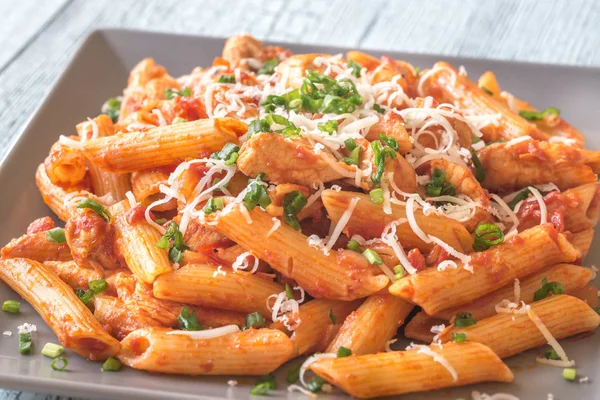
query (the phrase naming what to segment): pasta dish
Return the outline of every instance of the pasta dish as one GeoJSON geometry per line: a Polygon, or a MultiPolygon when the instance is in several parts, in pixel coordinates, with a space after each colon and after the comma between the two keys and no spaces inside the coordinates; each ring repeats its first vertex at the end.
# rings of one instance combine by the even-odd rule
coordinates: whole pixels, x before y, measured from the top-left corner
{"type": "MultiPolygon", "coordinates": [[[[586,381],[558,340],[595,330],[599,326],[598,289],[590,284],[597,269],[584,265],[600,212],[600,152],[584,149],[584,135],[563,119],[555,107],[540,110],[503,89],[491,71],[472,81],[464,68],[440,62],[425,70],[403,61],[351,51],[345,54],[294,54],[281,47],[267,46],[247,34],[230,38],[211,66],[197,68],[177,78],[149,57],[132,68],[123,95],[107,100],[96,117],[81,121],[73,132],[62,132],[37,170],[34,178],[45,203],[62,223],[48,216],[34,220],[23,235],[6,244],[1,253],[0,278],[34,308],[54,332],[60,343],[40,343],[31,324],[18,326],[19,354],[41,353],[52,359],[51,369],[68,372],[65,348],[87,359],[101,362],[103,371],[117,371],[123,366],[157,373],[228,376],[233,386],[237,375],[259,376],[249,393],[262,396],[275,389],[274,371],[282,368],[292,390],[312,397],[338,389],[358,398],[396,395],[485,382],[513,382],[514,374],[502,359],[539,347],[537,361],[571,381],[586,381]],[[395,345],[397,335],[413,340],[408,347],[395,345]]],[[[5,312],[20,313],[20,299],[9,299],[1,307],[5,312]]]]}

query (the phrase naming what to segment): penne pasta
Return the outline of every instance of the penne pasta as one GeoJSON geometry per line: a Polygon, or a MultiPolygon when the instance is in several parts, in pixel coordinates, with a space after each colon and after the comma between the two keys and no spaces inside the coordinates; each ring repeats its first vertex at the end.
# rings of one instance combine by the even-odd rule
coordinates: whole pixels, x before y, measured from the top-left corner
{"type": "Polygon", "coordinates": [[[208,265],[188,264],[174,271],[162,275],[154,282],[153,293],[157,298],[202,306],[219,308],[250,313],[258,311],[265,315],[272,315],[267,302],[269,296],[278,294],[284,289],[278,284],[245,272],[235,272],[208,265]]]}
{"type": "Polygon", "coordinates": [[[588,253],[591,247],[594,235],[595,232],[593,228],[588,228],[588,229],[580,231],[572,235],[570,241],[574,248],[581,253],[580,261],[584,259],[588,253]]]}
{"type": "MultiPolygon", "coordinates": [[[[423,251],[430,251],[435,243],[424,243],[411,228],[408,224],[406,206],[391,204],[391,214],[386,214],[381,205],[372,203],[367,195],[352,192],[325,190],[322,194],[323,203],[330,217],[334,223],[338,223],[342,215],[349,207],[352,198],[360,198],[353,211],[352,217],[345,226],[344,231],[348,236],[359,235],[367,239],[379,237],[386,226],[391,223],[400,220],[404,220],[396,225],[397,235],[402,245],[409,248],[415,247],[423,251]]],[[[474,241],[463,225],[444,216],[432,214],[425,216],[421,210],[415,210],[414,215],[418,225],[426,234],[436,236],[452,247],[462,252],[470,252],[474,241]]]]}
{"type": "Polygon", "coordinates": [[[184,334],[169,334],[176,332],[165,329],[157,328],[137,329],[122,340],[122,348],[119,359],[127,366],[152,372],[185,374],[190,375],[264,375],[271,372],[288,360],[292,351],[292,345],[289,338],[282,331],[269,329],[251,329],[218,337],[207,339],[194,339],[184,334]]]}
{"type": "Polygon", "coordinates": [[[408,338],[417,340],[428,343],[432,343],[436,334],[432,332],[432,327],[448,324],[448,320],[435,318],[428,315],[424,312],[420,311],[404,326],[404,335],[408,338]]]}
{"type": "Polygon", "coordinates": [[[307,302],[299,307],[299,317],[300,323],[292,332],[288,331],[284,324],[278,321],[270,325],[270,329],[278,329],[291,334],[290,339],[294,349],[290,358],[293,358],[303,354],[325,351],[327,347],[334,338],[342,326],[342,323],[352,311],[359,307],[361,301],[357,300],[350,302],[346,302],[333,300],[317,299],[307,302]]]}
{"type": "Polygon", "coordinates": [[[122,299],[102,294],[93,296],[94,308],[94,316],[107,332],[112,336],[120,340],[124,339],[128,334],[138,329],[163,326],[160,322],[152,318],[144,312],[140,312],[128,305],[122,299]]]}
{"type": "MultiPolygon", "coordinates": [[[[120,201],[126,199],[125,195],[131,188],[130,178],[129,174],[120,174],[103,170],[99,168],[93,163],[88,163],[91,183],[95,194],[102,196],[110,194],[115,201],[120,201]]],[[[81,138],[81,141],[101,137],[111,136],[115,134],[115,128],[111,119],[106,115],[102,114],[92,120],[80,123],[76,127],[78,133],[81,138]]]]}
{"type": "Polygon", "coordinates": [[[56,261],[67,261],[72,260],[71,252],[67,243],[58,243],[48,240],[45,232],[39,232],[35,233],[29,233],[17,238],[13,239],[5,246],[1,249],[1,255],[3,259],[12,258],[25,258],[41,262],[53,260],[56,261]]]}
{"type": "MultiPolygon", "coordinates": [[[[153,169],[151,170],[146,170],[136,171],[131,174],[132,191],[135,197],[142,205],[147,207],[154,202],[165,198],[164,194],[160,192],[159,188],[161,184],[166,184],[170,174],[167,169],[153,169]]],[[[170,201],[164,204],[159,204],[153,207],[153,210],[158,212],[170,210],[177,208],[177,199],[171,199],[170,201]]]]}
{"type": "Polygon", "coordinates": [[[321,359],[311,364],[310,369],[333,385],[341,388],[354,397],[363,398],[397,395],[414,392],[420,392],[483,382],[512,382],[514,377],[509,368],[486,346],[476,343],[445,343],[442,348],[430,346],[427,353],[416,350],[393,352],[338,358],[321,359]],[[452,375],[440,362],[435,361],[430,352],[443,358],[456,373],[456,380],[452,375]]]}
{"type": "Polygon", "coordinates": [[[473,254],[470,262],[473,272],[468,271],[459,264],[459,268],[440,271],[430,268],[397,281],[390,286],[390,293],[421,306],[427,314],[434,315],[443,310],[468,303],[488,293],[551,264],[575,261],[580,255],[566,239],[550,223],[526,230],[503,244],[494,247],[489,250],[473,254]]]}
{"type": "MultiPolygon", "coordinates": [[[[474,325],[463,328],[454,327],[445,331],[442,335],[442,341],[449,341],[452,333],[465,333],[468,341],[480,343],[487,346],[502,359],[518,353],[547,344],[547,340],[527,313],[511,314],[499,314],[479,321],[474,325]]],[[[560,339],[568,337],[584,332],[595,330],[600,323],[600,317],[591,307],[581,300],[567,295],[559,295],[533,303],[530,306],[555,339],[560,339]]]]}
{"type": "Polygon", "coordinates": [[[519,115],[514,113],[500,101],[489,95],[482,90],[464,74],[460,73],[452,66],[444,62],[437,62],[432,69],[422,75],[419,85],[421,89],[419,95],[431,96],[440,103],[456,104],[461,108],[469,110],[475,114],[494,116],[494,121],[481,128],[484,141],[492,141],[500,139],[511,139],[523,136],[529,136],[535,139],[548,140],[548,135],[529,123],[519,115]]]}
{"type": "Polygon", "coordinates": [[[218,151],[228,142],[238,143],[238,137],[246,133],[246,124],[232,119],[208,119],[155,128],[147,132],[134,132],[127,134],[120,134],[86,141],[83,145],[83,151],[87,158],[98,167],[109,171],[122,173],[154,168],[175,164],[187,159],[207,157],[211,154],[218,151]]]}
{"type": "Polygon", "coordinates": [[[144,219],[140,220],[132,221],[131,206],[126,199],[112,206],[110,210],[113,217],[113,226],[115,234],[115,246],[117,250],[122,256],[127,266],[136,277],[142,281],[151,284],[156,278],[162,274],[172,271],[172,267],[166,251],[157,247],[156,243],[161,239],[162,235],[144,219]]]}
{"type": "MultiPolygon", "coordinates": [[[[528,304],[534,301],[535,292],[542,287],[542,281],[545,277],[550,282],[559,282],[567,294],[574,295],[589,283],[593,278],[593,272],[589,269],[570,264],[558,264],[543,269],[537,272],[530,274],[519,280],[519,300],[528,304]]],[[[512,282],[495,291],[487,294],[471,303],[462,305],[441,311],[435,315],[436,318],[449,321],[458,313],[464,312],[471,313],[476,320],[478,320],[490,317],[497,313],[495,309],[496,305],[506,299],[519,303],[515,297],[515,284],[512,282]]]]}
{"type": "Polygon", "coordinates": [[[42,196],[44,202],[61,220],[66,221],[73,215],[74,215],[76,204],[71,201],[68,201],[73,192],[69,192],[62,188],[52,183],[46,172],[44,165],[40,164],[36,171],[36,184],[42,196]]]}
{"type": "Polygon", "coordinates": [[[94,280],[102,279],[103,277],[98,271],[92,268],[85,268],[80,266],[74,261],[45,261],[43,264],[54,272],[62,280],[74,289],[78,289],[89,290],[88,283],[94,280]]]}
{"type": "Polygon", "coordinates": [[[103,360],[119,353],[121,347],[118,341],[109,335],[68,285],[61,280],[51,269],[36,261],[20,258],[0,260],[0,278],[24,299],[29,302],[51,328],[65,347],[71,349],[81,356],[91,360],[103,360]]]}
{"type": "Polygon", "coordinates": [[[52,147],[49,154],[44,161],[44,166],[48,177],[53,184],[58,186],[67,187],[75,186],[79,184],[85,179],[87,170],[86,160],[81,151],[65,146],[57,141],[52,147]]]}
{"type": "Polygon", "coordinates": [[[354,355],[372,354],[384,351],[388,342],[395,336],[397,330],[415,306],[387,293],[377,293],[368,297],[357,310],[353,312],[347,317],[335,338],[327,348],[327,353],[336,353],[341,346],[350,349],[354,355]]]}
{"type": "Polygon", "coordinates": [[[363,257],[355,257],[355,253],[331,251],[328,255],[308,245],[306,236],[284,223],[265,240],[272,227],[271,217],[265,212],[257,208],[248,213],[252,222],[251,226],[243,215],[239,207],[234,207],[228,212],[217,216],[215,229],[250,251],[283,275],[294,280],[305,290],[314,297],[349,301],[357,298],[361,298],[378,291],[387,285],[388,279],[385,275],[378,275],[378,268],[369,265],[363,257]]]}

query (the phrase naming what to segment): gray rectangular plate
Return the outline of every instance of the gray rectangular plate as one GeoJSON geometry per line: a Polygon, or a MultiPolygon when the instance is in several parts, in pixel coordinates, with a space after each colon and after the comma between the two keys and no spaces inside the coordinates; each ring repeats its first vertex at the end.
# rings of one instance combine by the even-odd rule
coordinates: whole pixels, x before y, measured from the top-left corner
{"type": "MultiPolygon", "coordinates": [[[[101,30],[90,35],[30,121],[0,166],[0,183],[3,190],[0,198],[1,244],[21,235],[33,219],[52,214],[42,201],[34,182],[35,168],[43,160],[59,134],[74,134],[75,123],[98,114],[105,99],[121,93],[126,84],[129,70],[141,59],[150,56],[163,65],[175,76],[189,72],[193,67],[209,65],[215,56],[220,55],[224,39],[119,30],[101,30]]],[[[159,375],[127,369],[117,373],[101,373],[99,363],[87,362],[68,350],[69,372],[55,372],[50,367],[51,360],[40,355],[18,356],[18,335],[10,337],[0,336],[0,387],[95,398],[144,399],[200,399],[247,398],[255,378],[241,377],[190,377],[159,375]],[[238,379],[239,386],[230,388],[227,384],[228,379],[238,379]]],[[[587,134],[587,148],[600,149],[600,132],[597,121],[600,69],[531,64],[427,55],[386,52],[391,57],[408,61],[417,66],[427,67],[442,59],[456,65],[464,65],[471,77],[475,77],[487,70],[493,70],[504,88],[526,99],[539,108],[554,106],[560,108],[564,117],[587,134]]],[[[579,375],[589,376],[592,383],[583,384],[564,382],[559,368],[535,365],[535,356],[540,350],[533,351],[505,360],[517,375],[514,384],[486,384],[401,397],[405,399],[442,399],[469,398],[472,389],[488,393],[505,392],[527,399],[545,400],[548,393],[553,393],[556,400],[599,399],[600,371],[600,338],[595,334],[582,340],[563,340],[567,353],[576,360],[579,375]]],[[[9,330],[16,334],[16,327],[24,322],[35,323],[39,330],[34,344],[36,354],[46,342],[57,342],[56,337],[29,305],[25,303],[19,315],[1,314],[0,331],[9,330]]],[[[348,50],[323,46],[283,44],[296,53],[319,52],[334,54],[348,50]]],[[[289,365],[296,365],[300,361],[295,361],[282,368],[276,396],[303,399],[301,394],[288,394],[283,376],[289,365]]],[[[18,297],[5,285],[0,283],[0,301],[18,297]]],[[[600,263],[600,250],[593,248],[585,264],[600,263]]],[[[339,393],[327,398],[347,398],[339,393]]],[[[373,51],[379,57],[383,52],[373,51]]]]}

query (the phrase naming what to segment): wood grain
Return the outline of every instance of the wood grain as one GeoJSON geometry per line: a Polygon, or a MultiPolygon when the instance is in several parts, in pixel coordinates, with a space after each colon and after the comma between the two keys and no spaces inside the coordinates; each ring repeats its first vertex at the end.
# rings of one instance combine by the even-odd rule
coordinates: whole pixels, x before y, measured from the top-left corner
{"type": "MultiPolygon", "coordinates": [[[[307,43],[318,43],[345,46],[513,60],[600,66],[600,2],[593,0],[558,0],[554,1],[512,0],[431,0],[427,1],[413,0],[289,0],[157,0],[149,1],[127,0],[112,1],[108,0],[21,0],[0,2],[0,158],[48,91],[86,35],[98,27],[120,27],[217,36],[226,36],[241,32],[249,32],[263,39],[307,43]]],[[[52,400],[67,399],[48,395],[36,395],[15,391],[1,391],[0,400],[52,400]]]]}

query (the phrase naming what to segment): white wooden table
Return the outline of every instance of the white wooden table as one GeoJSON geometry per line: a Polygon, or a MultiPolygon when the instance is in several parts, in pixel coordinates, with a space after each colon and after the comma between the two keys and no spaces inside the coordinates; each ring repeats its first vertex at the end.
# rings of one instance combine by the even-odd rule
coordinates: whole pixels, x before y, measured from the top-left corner
{"type": "MultiPolygon", "coordinates": [[[[262,39],[439,54],[564,64],[600,66],[600,0],[290,0],[87,0],[0,0],[0,157],[4,153],[88,33],[97,27],[122,27],[225,37],[235,33],[248,32],[262,39]]],[[[0,390],[0,400],[66,399],[57,396],[0,390]]]]}

